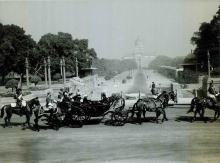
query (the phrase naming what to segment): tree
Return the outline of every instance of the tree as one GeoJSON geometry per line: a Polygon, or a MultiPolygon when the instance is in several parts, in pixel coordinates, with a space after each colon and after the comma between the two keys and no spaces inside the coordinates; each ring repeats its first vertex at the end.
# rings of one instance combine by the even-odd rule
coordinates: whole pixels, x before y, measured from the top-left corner
{"type": "Polygon", "coordinates": [[[41,80],[41,78],[39,76],[35,75],[33,76],[31,76],[30,81],[30,82],[35,84],[35,88],[36,86],[41,80]]]}
{"type": "Polygon", "coordinates": [[[205,71],[207,71],[207,54],[209,50],[210,56],[210,61],[213,68],[220,66],[220,5],[219,8],[217,12],[213,17],[213,18],[209,23],[205,22],[202,23],[199,29],[199,31],[195,32],[192,38],[191,39],[191,43],[196,46],[194,53],[197,59],[197,62],[201,64],[202,65],[200,69],[200,70],[205,71]]]}
{"type": "Polygon", "coordinates": [[[119,73],[133,69],[136,69],[137,67],[136,62],[132,59],[121,60],[111,59],[103,59],[95,58],[97,59],[93,59],[93,66],[97,68],[96,72],[101,76],[109,76],[116,75],[116,73],[119,73]]]}
{"type": "Polygon", "coordinates": [[[54,79],[52,80],[58,80],[62,78],[62,77],[60,73],[55,73],[57,74],[54,74],[52,78],[54,79]]]}
{"type": "Polygon", "coordinates": [[[11,24],[13,25],[0,25],[0,35],[1,39],[0,40],[0,70],[1,68],[0,74],[2,77],[3,83],[5,77],[8,73],[12,71],[17,73],[23,76],[25,72],[25,60],[26,56],[31,58],[33,53],[32,53],[34,48],[36,45],[35,41],[32,39],[30,35],[26,35],[24,29],[18,26],[11,24]]]}
{"type": "Polygon", "coordinates": [[[16,89],[18,85],[18,80],[14,79],[10,79],[10,81],[9,79],[5,85],[5,87],[6,89],[11,88],[13,93],[14,87],[16,89]]]}
{"type": "Polygon", "coordinates": [[[57,34],[51,34],[49,33],[42,36],[38,43],[39,48],[44,57],[51,56],[51,66],[52,74],[55,74],[60,72],[60,61],[61,57],[65,57],[66,72],[67,71],[71,72],[69,73],[74,73],[75,71],[75,61],[77,57],[79,64],[78,63],[79,69],[86,68],[88,68],[90,63],[91,59],[96,57],[96,53],[94,49],[88,49],[88,40],[86,39],[80,39],[82,40],[72,38],[71,34],[67,33],[60,32],[57,34]]]}
{"type": "Polygon", "coordinates": [[[166,56],[160,56],[156,57],[149,65],[149,68],[156,69],[160,68],[160,66],[171,66],[172,62],[172,59],[170,57],[166,56]]]}

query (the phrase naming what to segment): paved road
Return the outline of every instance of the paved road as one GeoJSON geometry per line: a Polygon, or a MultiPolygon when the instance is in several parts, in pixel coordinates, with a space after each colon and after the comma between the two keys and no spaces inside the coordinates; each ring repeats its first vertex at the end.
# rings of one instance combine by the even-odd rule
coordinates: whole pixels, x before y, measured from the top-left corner
{"type": "MultiPolygon", "coordinates": [[[[192,123],[189,122],[191,115],[186,115],[185,113],[189,107],[183,107],[181,108],[168,108],[167,113],[169,121],[162,124],[157,124],[152,121],[147,121],[140,125],[128,123],[121,127],[107,126],[103,124],[97,124],[85,125],[81,128],[61,128],[58,132],[51,129],[46,130],[42,130],[38,133],[30,130],[21,130],[21,126],[15,126],[12,128],[5,128],[0,127],[0,161],[5,163],[9,162],[36,163],[41,162],[45,163],[52,162],[67,162],[71,163],[76,162],[92,162],[96,163],[103,162],[125,163],[130,162],[188,162],[192,163],[201,162],[220,162],[220,120],[212,123],[206,123],[199,121],[192,123]]],[[[214,114],[210,111],[205,115],[211,116],[214,114]]],[[[147,116],[154,116],[152,113],[147,116]]],[[[17,122],[16,117],[13,121],[17,122]]]]}

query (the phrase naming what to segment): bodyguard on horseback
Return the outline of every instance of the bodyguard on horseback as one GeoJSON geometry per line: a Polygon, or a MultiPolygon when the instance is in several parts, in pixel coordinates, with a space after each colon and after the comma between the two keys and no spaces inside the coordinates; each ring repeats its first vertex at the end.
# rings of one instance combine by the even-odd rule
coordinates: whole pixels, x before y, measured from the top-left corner
{"type": "MultiPolygon", "coordinates": [[[[22,108],[22,106],[23,98],[22,91],[19,87],[17,90],[16,88],[16,93],[14,97],[16,100],[16,107],[21,108],[22,108]]],[[[24,106],[24,103],[23,104],[24,106]]]]}
{"type": "Polygon", "coordinates": [[[152,82],[151,89],[151,91],[152,95],[156,95],[156,86],[154,82],[152,82]]]}
{"type": "Polygon", "coordinates": [[[217,103],[217,98],[219,95],[219,94],[216,90],[214,86],[214,83],[212,79],[209,85],[207,96],[211,98],[212,98],[215,103],[216,105],[217,103]]]}

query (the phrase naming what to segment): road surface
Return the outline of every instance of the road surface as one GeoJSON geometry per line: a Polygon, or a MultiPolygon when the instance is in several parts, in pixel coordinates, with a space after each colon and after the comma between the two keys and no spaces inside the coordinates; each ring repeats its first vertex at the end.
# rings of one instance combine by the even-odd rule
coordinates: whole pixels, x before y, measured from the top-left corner
{"type": "MultiPolygon", "coordinates": [[[[99,124],[95,124],[85,125],[81,128],[62,128],[58,131],[50,129],[35,132],[27,129],[23,131],[20,126],[15,126],[11,128],[0,128],[0,162],[4,163],[11,162],[34,163],[43,162],[41,163],[60,162],[74,163],[77,162],[93,163],[110,162],[114,163],[145,162],[164,162],[187,162],[191,163],[210,162],[220,162],[220,120],[212,123],[208,122],[197,121],[193,123],[189,122],[192,115],[186,115],[187,107],[181,107],[183,108],[175,107],[166,109],[169,121],[159,124],[154,123],[154,121],[146,121],[141,125],[128,123],[121,127],[106,126],[103,123],[99,124]]],[[[211,116],[214,114],[210,111],[206,116],[211,116]]],[[[150,114],[149,116],[153,117],[155,114],[150,114]]],[[[12,121],[17,122],[16,117],[12,121]]]]}

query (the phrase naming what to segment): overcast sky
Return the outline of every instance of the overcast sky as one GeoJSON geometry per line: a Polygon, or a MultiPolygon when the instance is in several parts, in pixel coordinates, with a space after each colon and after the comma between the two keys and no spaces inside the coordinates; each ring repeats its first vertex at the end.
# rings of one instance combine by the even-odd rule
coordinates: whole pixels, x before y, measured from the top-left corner
{"type": "Polygon", "coordinates": [[[190,43],[190,39],[194,32],[198,30],[200,24],[205,21],[210,21],[212,17],[216,12],[220,4],[219,0],[81,0],[63,1],[28,1],[20,1],[0,2],[0,21],[4,24],[15,24],[20,26],[38,42],[41,36],[47,33],[67,32],[72,34],[73,38],[85,38],[89,39],[89,47],[92,47],[96,50],[99,57],[110,58],[119,58],[123,56],[127,56],[132,54],[134,50],[134,42],[139,37],[143,42],[145,55],[155,55],[182,56],[188,54],[193,47],[190,43]]]}

